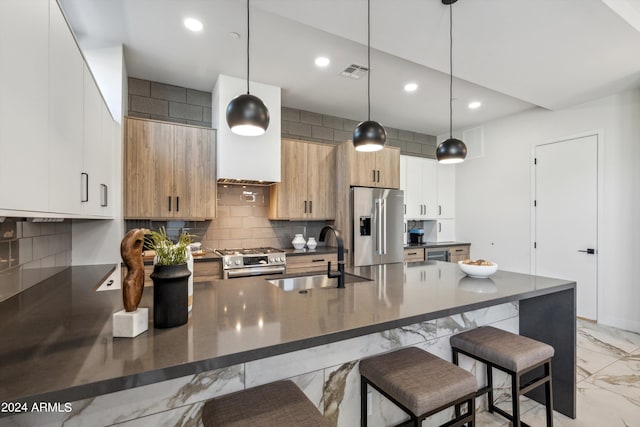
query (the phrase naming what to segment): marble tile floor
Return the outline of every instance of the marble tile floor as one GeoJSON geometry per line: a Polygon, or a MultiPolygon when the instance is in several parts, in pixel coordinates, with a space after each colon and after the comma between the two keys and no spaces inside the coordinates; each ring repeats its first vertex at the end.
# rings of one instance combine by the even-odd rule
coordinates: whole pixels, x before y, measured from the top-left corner
{"type": "MultiPolygon", "coordinates": [[[[629,427],[640,426],[640,334],[624,331],[578,319],[577,356],[577,416],[575,420],[554,412],[554,427],[629,427]]],[[[525,398],[521,398],[522,420],[534,427],[546,426],[544,406],[525,398]]],[[[483,411],[478,414],[476,425],[480,427],[504,427],[511,424],[499,416],[483,411]]],[[[499,405],[510,412],[510,400],[499,405]]]]}

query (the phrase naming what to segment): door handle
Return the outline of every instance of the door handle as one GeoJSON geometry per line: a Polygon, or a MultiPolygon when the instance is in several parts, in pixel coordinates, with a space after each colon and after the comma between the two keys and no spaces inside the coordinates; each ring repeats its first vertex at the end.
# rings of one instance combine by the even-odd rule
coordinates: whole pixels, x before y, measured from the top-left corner
{"type": "Polygon", "coordinates": [[[171,196],[168,196],[168,211],[171,212],[171,196]]]}
{"type": "Polygon", "coordinates": [[[305,199],[304,204],[304,213],[307,213],[307,202],[305,199]]]}
{"type": "Polygon", "coordinates": [[[312,201],[309,201],[309,213],[312,213],[312,201]]]}
{"type": "Polygon", "coordinates": [[[374,170],[372,170],[373,174],[373,178],[372,181],[375,182],[376,180],[376,171],[374,170]]]}
{"type": "Polygon", "coordinates": [[[380,180],[380,172],[381,171],[377,170],[377,181],[379,184],[380,180]]]}
{"type": "Polygon", "coordinates": [[[386,204],[383,199],[382,205],[383,215],[383,235],[384,239],[383,248],[383,254],[387,255],[387,219],[386,204]]]}
{"type": "Polygon", "coordinates": [[[442,208],[440,204],[438,207],[439,211],[439,215],[442,215],[442,208]]]}
{"type": "Polygon", "coordinates": [[[176,196],[176,211],[179,212],[179,196],[176,196]]]}
{"type": "Polygon", "coordinates": [[[101,201],[100,206],[103,207],[107,207],[108,205],[108,186],[104,184],[100,184],[101,188],[101,201]]]}
{"type": "Polygon", "coordinates": [[[578,250],[578,252],[581,252],[589,254],[594,254],[596,253],[595,249],[591,248],[587,248],[586,250],[578,250]]]}
{"type": "Polygon", "coordinates": [[[442,223],[438,223],[438,226],[439,230],[437,231],[441,232],[442,230],[442,225],[441,227],[442,223]]]}
{"type": "Polygon", "coordinates": [[[82,193],[81,198],[81,202],[88,202],[89,198],[89,192],[88,185],[89,187],[88,178],[88,174],[83,172],[82,174],[81,172],[81,191],[82,193]]]}

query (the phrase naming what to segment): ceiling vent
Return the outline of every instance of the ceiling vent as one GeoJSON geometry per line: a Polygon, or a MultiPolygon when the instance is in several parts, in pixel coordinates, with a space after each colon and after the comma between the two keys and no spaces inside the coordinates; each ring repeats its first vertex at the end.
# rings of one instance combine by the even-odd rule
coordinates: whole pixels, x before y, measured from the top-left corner
{"type": "Polygon", "coordinates": [[[367,67],[355,64],[351,64],[339,73],[339,75],[350,78],[355,79],[359,79],[366,74],[369,70],[367,67]]]}

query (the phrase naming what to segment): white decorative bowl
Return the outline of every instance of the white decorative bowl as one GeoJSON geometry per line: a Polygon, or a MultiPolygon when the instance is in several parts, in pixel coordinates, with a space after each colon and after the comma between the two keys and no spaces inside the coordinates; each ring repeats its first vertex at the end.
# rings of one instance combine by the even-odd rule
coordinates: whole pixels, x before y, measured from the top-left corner
{"type": "Polygon", "coordinates": [[[496,272],[498,268],[498,264],[494,263],[488,266],[464,264],[463,261],[458,261],[458,265],[461,270],[466,274],[471,277],[478,278],[486,278],[492,275],[496,272]]]}

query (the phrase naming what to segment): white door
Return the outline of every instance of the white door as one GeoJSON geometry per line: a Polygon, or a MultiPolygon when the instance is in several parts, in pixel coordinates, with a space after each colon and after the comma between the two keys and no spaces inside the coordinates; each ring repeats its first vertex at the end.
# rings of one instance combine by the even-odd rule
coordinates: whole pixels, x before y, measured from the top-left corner
{"type": "Polygon", "coordinates": [[[535,197],[536,201],[535,216],[535,275],[547,276],[573,280],[577,282],[577,314],[581,317],[597,320],[597,184],[598,142],[597,135],[583,137],[561,141],[536,147],[535,197]]]}

